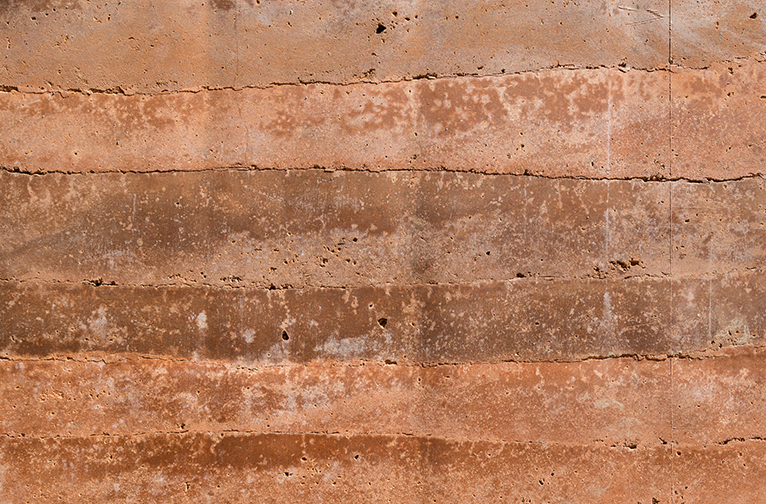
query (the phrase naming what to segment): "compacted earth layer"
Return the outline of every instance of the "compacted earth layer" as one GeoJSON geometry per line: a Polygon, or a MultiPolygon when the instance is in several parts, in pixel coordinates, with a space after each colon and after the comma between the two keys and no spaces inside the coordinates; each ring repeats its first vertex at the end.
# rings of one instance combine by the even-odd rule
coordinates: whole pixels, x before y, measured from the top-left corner
{"type": "Polygon", "coordinates": [[[0,215],[0,502],[275,502],[758,503],[766,490],[766,34],[765,1],[459,1],[176,0],[172,1],[0,0],[0,215]]]}

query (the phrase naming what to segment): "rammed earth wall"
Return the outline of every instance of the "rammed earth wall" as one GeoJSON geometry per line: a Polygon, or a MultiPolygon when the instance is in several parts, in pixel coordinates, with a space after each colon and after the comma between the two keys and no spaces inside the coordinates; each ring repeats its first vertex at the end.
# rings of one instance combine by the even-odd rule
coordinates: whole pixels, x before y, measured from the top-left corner
{"type": "Polygon", "coordinates": [[[766,491],[766,18],[766,1],[368,1],[175,0],[171,1],[0,0],[0,360],[0,502],[277,502],[758,503],[766,491]]]}

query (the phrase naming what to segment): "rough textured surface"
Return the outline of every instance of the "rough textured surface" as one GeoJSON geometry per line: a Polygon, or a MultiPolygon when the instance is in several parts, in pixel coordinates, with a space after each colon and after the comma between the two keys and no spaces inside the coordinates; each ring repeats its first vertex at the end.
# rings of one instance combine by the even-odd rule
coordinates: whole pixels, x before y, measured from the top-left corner
{"type": "Polygon", "coordinates": [[[454,439],[577,444],[582,441],[649,446],[670,437],[670,412],[669,361],[645,362],[628,359],[598,360],[567,364],[554,363],[445,365],[428,367],[375,363],[328,366],[319,363],[251,368],[220,364],[185,362],[156,359],[128,359],[117,361],[3,361],[2,366],[2,392],[7,401],[0,407],[0,427],[12,436],[86,436],[96,433],[127,436],[136,432],[206,431],[293,432],[339,432],[345,435],[374,433],[399,434],[454,439]],[[492,411],[505,411],[505,415],[492,415],[492,411]]]}
{"type": "Polygon", "coordinates": [[[714,184],[675,184],[671,186],[672,208],[671,219],[673,251],[671,260],[673,274],[700,274],[760,268],[764,265],[766,251],[763,247],[766,239],[766,179],[760,177],[739,181],[714,184]]]}
{"type": "Polygon", "coordinates": [[[673,63],[689,67],[707,67],[714,63],[763,54],[766,50],[766,2],[759,0],[741,1],[699,0],[672,1],[672,27],[671,50],[673,63]]]}
{"type": "Polygon", "coordinates": [[[730,349],[720,358],[697,360],[681,360],[675,363],[673,369],[673,395],[677,410],[673,412],[675,437],[681,444],[723,444],[754,439],[762,436],[764,429],[764,385],[766,381],[766,373],[763,349],[730,349]]]}
{"type": "Polygon", "coordinates": [[[614,0],[582,2],[535,0],[524,2],[478,1],[414,2],[402,0],[386,0],[373,2],[237,0],[154,2],[146,0],[118,3],[71,0],[4,0],[0,12],[6,43],[14,56],[0,68],[0,83],[34,89],[120,89],[130,92],[150,92],[206,87],[265,86],[278,83],[324,82],[337,83],[365,80],[401,80],[427,75],[499,74],[566,65],[589,67],[624,63],[641,68],[664,67],[668,57],[668,3],[654,0],[630,8],[614,0]]]}
{"type": "Polygon", "coordinates": [[[677,176],[693,179],[705,178],[718,179],[729,179],[752,174],[763,174],[766,163],[766,127],[762,118],[766,112],[766,88],[762,85],[766,78],[766,63],[761,55],[761,59],[738,60],[725,63],[715,63],[703,70],[694,71],[682,68],[674,71],[672,82],[673,173],[677,176]]]}
{"type": "Polygon", "coordinates": [[[564,497],[582,502],[611,502],[625,498],[642,503],[670,494],[669,448],[633,449],[626,447],[540,445],[536,443],[493,443],[404,436],[354,436],[303,434],[225,434],[164,434],[112,437],[37,439],[0,439],[5,478],[26,481],[10,496],[35,502],[96,500],[111,501],[130,499],[146,502],[166,495],[169,502],[224,501],[251,501],[292,502],[296,499],[337,502],[352,499],[374,502],[475,501],[544,502],[564,497]]]}
{"type": "Polygon", "coordinates": [[[656,178],[669,176],[668,72],[623,72],[613,69],[576,70],[554,70],[501,77],[429,79],[382,84],[281,86],[264,89],[223,90],[151,95],[56,93],[34,94],[12,92],[0,93],[0,150],[5,165],[27,172],[142,171],[198,170],[230,166],[257,166],[261,168],[328,168],[362,170],[441,169],[498,173],[656,178]],[[571,153],[562,159],[562,150],[571,153]]]}
{"type": "Polygon", "coordinates": [[[42,357],[78,352],[130,352],[146,355],[223,360],[248,364],[328,360],[370,360],[418,363],[574,360],[620,356],[662,357],[766,342],[766,332],[761,308],[766,289],[761,272],[727,275],[703,281],[642,278],[619,280],[530,280],[468,285],[363,287],[342,289],[263,290],[176,286],[160,288],[2,282],[0,286],[0,305],[7,316],[0,341],[0,355],[42,357]]]}
{"type": "Polygon", "coordinates": [[[673,502],[682,503],[688,502],[713,503],[722,501],[742,503],[756,503],[761,500],[764,471],[764,452],[765,448],[763,440],[749,440],[747,441],[734,441],[724,446],[696,447],[679,447],[673,458],[673,464],[675,476],[673,483],[673,502]]]}
{"type": "MultiPolygon", "coordinates": [[[[518,360],[565,360],[622,355],[663,355],[682,350],[671,338],[670,314],[666,309],[670,299],[670,281],[638,279],[612,282],[601,280],[569,281],[524,281],[475,285],[335,289],[269,290],[192,288],[96,287],[78,285],[2,284],[0,298],[8,316],[0,346],[2,356],[47,356],[70,352],[130,352],[186,358],[208,358],[250,363],[275,362],[306,362],[316,359],[401,361],[419,363],[518,360]]],[[[710,347],[706,334],[687,344],[685,350],[701,350],[710,347]]],[[[764,335],[750,336],[760,342],[764,335]]]]}
{"type": "MultiPolygon", "coordinates": [[[[334,172],[314,170],[153,174],[51,175],[33,177],[2,173],[5,195],[0,207],[8,218],[0,228],[1,277],[53,281],[102,279],[103,283],[164,285],[200,283],[219,286],[296,287],[352,287],[364,285],[498,281],[534,276],[565,277],[659,275],[670,272],[669,244],[670,185],[652,182],[628,181],[550,180],[536,177],[484,176],[477,174],[388,172],[384,174],[334,172]]],[[[760,182],[746,180],[716,192],[721,195],[709,202],[713,212],[723,213],[734,191],[763,192],[760,182]]],[[[689,196],[708,193],[708,186],[680,184],[689,196]]],[[[744,222],[741,229],[763,231],[756,222],[744,222]]],[[[766,203],[754,198],[752,211],[759,212],[766,203]]]]}
{"type": "Polygon", "coordinates": [[[0,339],[0,502],[461,502],[682,504],[762,502],[766,456],[766,128],[766,3],[701,0],[470,2],[263,0],[172,1],[0,0],[0,339]]]}

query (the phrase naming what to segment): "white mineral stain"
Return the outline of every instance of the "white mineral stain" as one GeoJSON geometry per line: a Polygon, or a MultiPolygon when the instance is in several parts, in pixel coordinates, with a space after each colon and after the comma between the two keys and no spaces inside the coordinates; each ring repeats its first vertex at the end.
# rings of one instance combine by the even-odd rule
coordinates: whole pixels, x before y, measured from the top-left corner
{"type": "Polygon", "coordinates": [[[198,327],[200,331],[204,331],[208,329],[206,312],[202,311],[196,318],[196,322],[198,327]]]}

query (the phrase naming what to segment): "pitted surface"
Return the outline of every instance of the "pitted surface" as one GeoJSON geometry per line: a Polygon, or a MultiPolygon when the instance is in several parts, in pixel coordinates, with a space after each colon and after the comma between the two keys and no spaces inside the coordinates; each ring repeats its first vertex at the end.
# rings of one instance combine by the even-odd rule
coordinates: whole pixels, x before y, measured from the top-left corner
{"type": "Polygon", "coordinates": [[[291,502],[752,503],[762,500],[766,432],[766,301],[765,64],[766,3],[713,1],[475,2],[232,0],[116,3],[73,0],[0,1],[0,243],[0,502],[291,502]]]}

